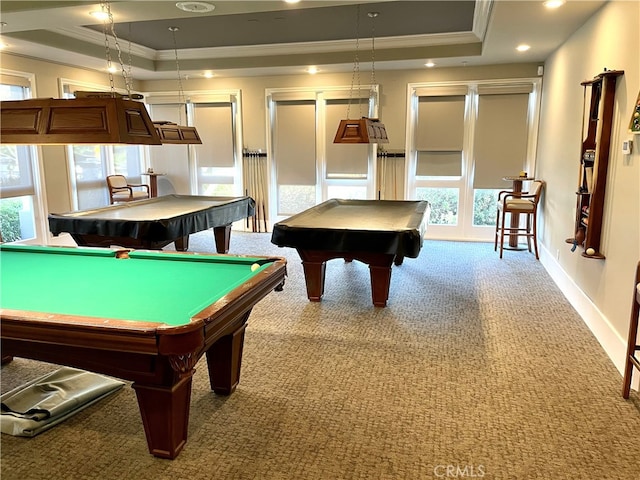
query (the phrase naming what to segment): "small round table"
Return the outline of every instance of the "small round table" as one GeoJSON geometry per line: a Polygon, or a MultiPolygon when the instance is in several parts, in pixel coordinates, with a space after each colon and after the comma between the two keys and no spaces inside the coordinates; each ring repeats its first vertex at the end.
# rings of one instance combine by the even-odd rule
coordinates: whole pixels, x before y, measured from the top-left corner
{"type": "MultiPolygon", "coordinates": [[[[514,193],[518,192],[522,192],[522,186],[524,181],[532,181],[536,179],[534,177],[524,176],[505,176],[502,180],[508,181],[512,181],[512,190],[514,193]]],[[[511,213],[511,221],[510,225],[512,229],[518,229],[520,220],[519,217],[521,216],[517,213],[511,213]]],[[[518,249],[518,235],[509,235],[509,247],[512,249],[518,249]]]]}
{"type": "Polygon", "coordinates": [[[150,197],[152,198],[157,197],[158,191],[158,187],[157,178],[160,176],[164,176],[165,174],[164,173],[146,172],[142,172],[141,175],[145,175],[149,176],[150,197]]]}

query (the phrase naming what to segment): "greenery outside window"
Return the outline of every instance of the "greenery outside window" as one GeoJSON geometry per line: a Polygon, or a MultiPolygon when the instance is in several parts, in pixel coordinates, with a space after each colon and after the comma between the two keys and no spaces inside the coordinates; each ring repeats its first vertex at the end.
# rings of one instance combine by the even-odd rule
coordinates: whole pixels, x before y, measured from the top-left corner
{"type": "Polygon", "coordinates": [[[474,192],[473,215],[473,226],[495,226],[496,218],[496,204],[499,190],[495,189],[475,189],[474,192]]]}
{"type": "Polygon", "coordinates": [[[430,203],[431,209],[429,224],[436,225],[448,225],[455,226],[458,222],[459,200],[459,189],[455,188],[438,188],[418,187],[416,190],[416,198],[419,200],[425,200],[430,203]]]}

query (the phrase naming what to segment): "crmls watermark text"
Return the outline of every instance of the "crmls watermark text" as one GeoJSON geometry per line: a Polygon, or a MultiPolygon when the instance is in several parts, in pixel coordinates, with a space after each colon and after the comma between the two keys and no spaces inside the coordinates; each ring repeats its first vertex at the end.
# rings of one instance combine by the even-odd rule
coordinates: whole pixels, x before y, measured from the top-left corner
{"type": "Polygon", "coordinates": [[[481,478],[485,476],[485,467],[482,465],[466,465],[462,466],[458,465],[436,465],[434,468],[434,475],[439,478],[481,478]]]}

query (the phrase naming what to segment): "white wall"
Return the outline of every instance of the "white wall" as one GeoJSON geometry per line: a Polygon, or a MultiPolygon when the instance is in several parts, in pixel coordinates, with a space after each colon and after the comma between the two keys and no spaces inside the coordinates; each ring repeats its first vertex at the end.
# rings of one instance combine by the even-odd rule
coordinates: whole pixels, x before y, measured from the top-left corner
{"type": "Polygon", "coordinates": [[[537,157],[537,176],[547,181],[542,218],[543,262],[578,310],[619,369],[623,367],[633,290],[633,282],[636,266],[640,258],[640,136],[627,132],[634,103],[640,89],[640,2],[613,1],[606,4],[546,61],[545,68],[537,157]],[[602,236],[602,251],[606,257],[605,261],[581,257],[579,249],[572,253],[565,239],[573,236],[582,132],[583,88],[580,84],[605,70],[624,70],[624,76],[618,77],[602,236]],[[636,141],[633,155],[621,154],[621,143],[629,139],[636,141]]]}

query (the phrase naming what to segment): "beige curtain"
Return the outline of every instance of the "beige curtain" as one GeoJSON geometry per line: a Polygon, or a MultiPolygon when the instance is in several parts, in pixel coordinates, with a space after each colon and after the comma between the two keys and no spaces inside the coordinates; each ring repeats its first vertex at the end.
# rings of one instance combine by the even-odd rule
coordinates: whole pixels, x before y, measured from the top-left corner
{"type": "Polygon", "coordinates": [[[403,199],[403,190],[405,159],[405,152],[390,152],[378,150],[377,155],[377,174],[376,185],[377,199],[384,200],[399,200],[403,199]]]}

